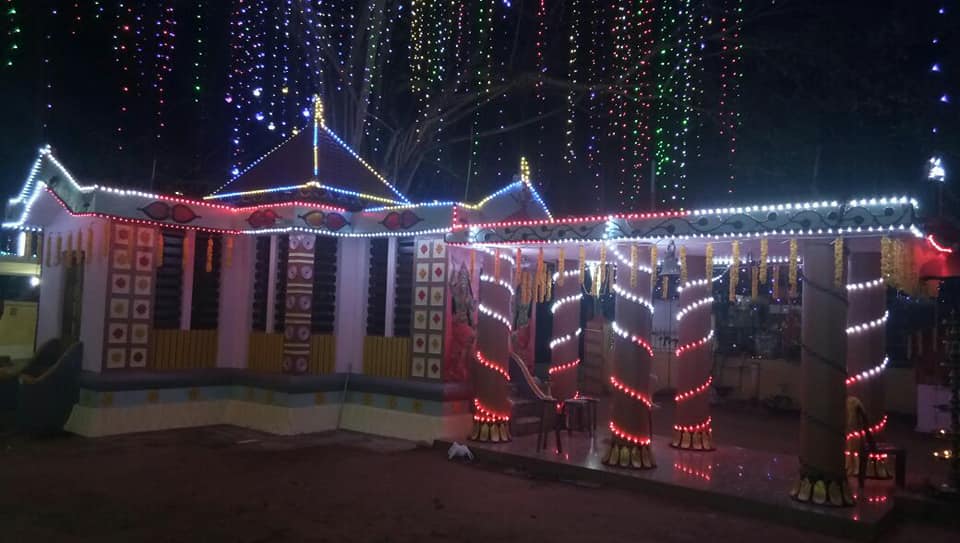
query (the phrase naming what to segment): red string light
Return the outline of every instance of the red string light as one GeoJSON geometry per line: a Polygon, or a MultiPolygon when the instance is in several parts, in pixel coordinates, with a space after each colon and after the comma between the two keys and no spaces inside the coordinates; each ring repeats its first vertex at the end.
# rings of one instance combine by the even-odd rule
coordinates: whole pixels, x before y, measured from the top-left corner
{"type": "Polygon", "coordinates": [[[696,470],[692,468],[686,467],[679,463],[674,463],[673,467],[677,470],[684,474],[693,476],[707,481],[711,481],[711,475],[710,471],[702,471],[696,470]]]}
{"type": "Polygon", "coordinates": [[[611,375],[610,382],[614,388],[630,397],[639,401],[649,408],[652,408],[652,401],[648,396],[628,386],[621,382],[615,377],[611,375]]]}
{"type": "Polygon", "coordinates": [[[698,424],[686,426],[682,425],[674,425],[674,430],[682,432],[691,433],[701,432],[705,431],[709,432],[711,427],[712,417],[708,417],[706,420],[698,424]]]}
{"type": "Polygon", "coordinates": [[[861,430],[848,433],[845,439],[850,440],[865,437],[867,433],[876,434],[882,431],[888,422],[888,416],[884,415],[882,419],[871,427],[861,430]]]}
{"type": "Polygon", "coordinates": [[[580,362],[580,358],[575,360],[564,364],[553,366],[548,369],[548,374],[551,375],[571,369],[576,367],[580,362]]]}
{"type": "Polygon", "coordinates": [[[618,438],[642,446],[650,445],[652,442],[651,438],[647,437],[640,437],[629,434],[621,430],[611,421],[609,424],[610,431],[618,438]]]}
{"type": "Polygon", "coordinates": [[[692,349],[700,347],[706,344],[712,340],[714,333],[712,329],[708,334],[708,335],[701,339],[691,343],[678,347],[675,352],[675,355],[679,357],[683,353],[692,349]]]}
{"type": "Polygon", "coordinates": [[[476,411],[474,415],[474,420],[478,422],[487,423],[493,423],[508,422],[511,417],[507,414],[498,413],[485,407],[480,402],[476,397],[474,400],[474,404],[476,411]]]}
{"type": "Polygon", "coordinates": [[[641,347],[648,353],[650,357],[655,356],[651,345],[647,341],[640,337],[630,334],[618,326],[615,320],[612,324],[612,328],[615,333],[641,347]]]}
{"type": "Polygon", "coordinates": [[[675,396],[675,401],[678,402],[684,401],[700,394],[708,390],[713,381],[713,377],[709,376],[705,382],[697,387],[693,389],[680,393],[675,396]]]}
{"type": "Polygon", "coordinates": [[[506,368],[485,358],[481,352],[477,351],[476,356],[477,361],[483,366],[496,372],[500,374],[508,381],[512,380],[511,379],[508,372],[506,368]]]}

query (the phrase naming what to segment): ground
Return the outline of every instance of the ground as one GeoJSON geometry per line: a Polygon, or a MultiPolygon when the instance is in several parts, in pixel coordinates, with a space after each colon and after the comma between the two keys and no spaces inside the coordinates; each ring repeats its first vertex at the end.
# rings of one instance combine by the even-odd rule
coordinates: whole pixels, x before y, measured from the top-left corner
{"type": "MultiPolygon", "coordinates": [[[[8,435],[0,438],[0,541],[112,542],[153,541],[188,542],[425,542],[548,541],[552,543],[601,541],[698,542],[776,541],[780,543],[815,543],[839,540],[765,522],[728,515],[662,497],[635,494],[608,488],[529,479],[522,474],[488,470],[448,461],[443,451],[400,442],[345,433],[292,437],[269,436],[232,427],[213,427],[96,439],[69,437],[30,439],[8,435]]],[[[883,537],[883,541],[933,543],[959,540],[960,535],[947,529],[905,522],[883,537]]]]}

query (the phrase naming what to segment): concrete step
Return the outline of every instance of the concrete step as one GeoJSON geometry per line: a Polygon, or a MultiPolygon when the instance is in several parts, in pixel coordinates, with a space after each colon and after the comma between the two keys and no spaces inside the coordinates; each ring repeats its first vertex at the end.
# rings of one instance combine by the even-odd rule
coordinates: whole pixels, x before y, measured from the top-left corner
{"type": "Polygon", "coordinates": [[[512,417],[510,423],[511,425],[510,430],[512,435],[516,437],[536,434],[539,430],[540,422],[540,418],[533,416],[527,416],[523,417],[512,417]]]}

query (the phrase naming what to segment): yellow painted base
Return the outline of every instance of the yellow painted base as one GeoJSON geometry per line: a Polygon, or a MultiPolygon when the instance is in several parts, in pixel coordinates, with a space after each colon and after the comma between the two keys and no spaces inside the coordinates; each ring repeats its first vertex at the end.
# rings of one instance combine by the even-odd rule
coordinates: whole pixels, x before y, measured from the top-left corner
{"type": "Polygon", "coordinates": [[[855,502],[848,482],[846,478],[834,481],[822,480],[816,480],[802,476],[794,485],[790,492],[791,497],[800,502],[818,505],[837,507],[852,506],[855,502]]]}
{"type": "Polygon", "coordinates": [[[638,445],[614,439],[608,452],[604,457],[603,462],[607,465],[617,467],[640,469],[652,469],[656,467],[654,456],[650,445],[638,445]]]}
{"type": "Polygon", "coordinates": [[[674,430],[671,446],[680,449],[696,451],[714,451],[715,449],[712,439],[712,430],[692,432],[674,430]]]}
{"type": "Polygon", "coordinates": [[[509,430],[509,422],[497,422],[493,423],[472,421],[472,429],[469,434],[469,439],[473,441],[496,443],[505,443],[512,440],[509,430]]]}

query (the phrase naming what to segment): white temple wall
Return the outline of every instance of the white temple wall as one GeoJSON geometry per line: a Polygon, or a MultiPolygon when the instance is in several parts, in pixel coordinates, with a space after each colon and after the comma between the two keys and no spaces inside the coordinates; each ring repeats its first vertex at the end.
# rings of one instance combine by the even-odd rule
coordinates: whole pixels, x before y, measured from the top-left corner
{"type": "MultiPolygon", "coordinates": [[[[100,372],[103,348],[103,327],[106,305],[107,275],[108,259],[100,253],[106,220],[88,217],[73,217],[63,212],[45,228],[45,244],[60,234],[62,238],[61,250],[66,250],[66,235],[71,232],[75,239],[77,231],[82,231],[84,239],[82,250],[86,250],[88,233],[93,232],[93,254],[85,257],[84,267],[80,337],[84,347],[83,370],[100,372]]],[[[43,248],[44,255],[41,273],[40,299],[38,305],[37,346],[62,335],[62,327],[65,268],[55,254],[56,250],[54,241],[49,250],[51,263],[47,261],[48,247],[43,248]]]]}
{"type": "Polygon", "coordinates": [[[232,254],[225,250],[222,253],[219,305],[217,367],[226,368],[243,368],[247,367],[249,338],[252,324],[251,308],[253,299],[254,277],[254,269],[256,254],[256,238],[252,236],[234,236],[232,254]]]}

